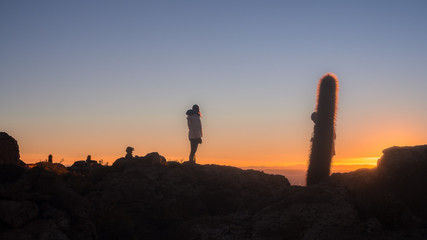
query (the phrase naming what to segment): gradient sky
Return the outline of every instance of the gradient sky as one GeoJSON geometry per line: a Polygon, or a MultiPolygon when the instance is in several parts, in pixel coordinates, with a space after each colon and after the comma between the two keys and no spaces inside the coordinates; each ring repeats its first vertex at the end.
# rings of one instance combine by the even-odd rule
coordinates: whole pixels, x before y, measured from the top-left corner
{"type": "Polygon", "coordinates": [[[93,159],[111,163],[125,154],[125,147],[134,146],[136,156],[156,151],[170,160],[187,160],[189,151],[185,113],[195,102],[200,105],[205,136],[197,154],[200,164],[212,163],[239,166],[283,166],[299,164],[305,165],[308,158],[313,124],[309,118],[315,106],[317,82],[327,72],[334,72],[340,81],[335,164],[375,164],[383,149],[395,145],[418,145],[427,143],[427,46],[427,1],[245,1],[43,1],[2,0],[0,4],[0,131],[7,132],[19,141],[22,160],[29,163],[45,160],[48,154],[54,154],[54,160],[70,164],[91,154],[93,159]]]}

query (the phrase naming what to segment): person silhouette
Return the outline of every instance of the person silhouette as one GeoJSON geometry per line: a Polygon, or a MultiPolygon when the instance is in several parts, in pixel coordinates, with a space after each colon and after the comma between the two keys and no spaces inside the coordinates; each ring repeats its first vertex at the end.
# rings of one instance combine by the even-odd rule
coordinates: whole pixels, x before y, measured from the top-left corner
{"type": "Polygon", "coordinates": [[[191,163],[195,163],[196,161],[195,154],[197,150],[199,144],[203,143],[202,142],[202,137],[203,137],[201,120],[200,119],[201,115],[199,107],[196,103],[192,108],[186,112],[187,118],[187,123],[189,131],[188,136],[190,141],[191,147],[191,149],[189,157],[189,162],[191,163]]]}
{"type": "MultiPolygon", "coordinates": [[[[333,135],[332,148],[331,150],[332,156],[336,155],[335,148],[335,141],[336,137],[335,128],[333,131],[333,135]]],[[[314,129],[315,127],[316,129],[317,119],[317,112],[313,112],[311,115],[311,119],[315,125],[314,129]]],[[[314,134],[313,132],[313,135],[311,139],[311,142],[313,142],[314,134]]]]}
{"type": "MultiPolygon", "coordinates": [[[[311,115],[311,119],[315,125],[314,128],[316,127],[317,119],[317,112],[313,112],[311,115]]],[[[313,130],[312,136],[310,141],[313,142],[314,135],[314,131],[313,130]]]]}

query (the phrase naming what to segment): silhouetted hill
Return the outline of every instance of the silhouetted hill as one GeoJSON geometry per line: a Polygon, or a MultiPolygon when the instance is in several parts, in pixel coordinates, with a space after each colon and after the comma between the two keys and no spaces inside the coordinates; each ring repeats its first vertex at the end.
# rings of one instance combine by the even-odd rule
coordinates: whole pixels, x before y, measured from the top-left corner
{"type": "Polygon", "coordinates": [[[291,186],[285,177],[252,170],[242,170],[235,167],[168,162],[159,154],[152,153],[142,157],[119,158],[110,168],[94,163],[81,163],[73,168],[65,168],[53,163],[38,164],[31,169],[18,166],[0,165],[0,169],[14,172],[6,178],[0,178],[0,239],[292,239],[427,239],[427,210],[425,203],[427,199],[427,174],[427,146],[397,147],[385,149],[376,169],[361,169],[350,173],[334,174],[325,181],[309,187],[291,186]]]}

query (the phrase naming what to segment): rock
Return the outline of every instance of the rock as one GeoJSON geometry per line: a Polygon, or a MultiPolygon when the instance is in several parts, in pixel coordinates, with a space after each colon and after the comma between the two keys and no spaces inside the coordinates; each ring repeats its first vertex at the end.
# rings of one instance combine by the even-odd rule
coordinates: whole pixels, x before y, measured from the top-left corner
{"type": "Polygon", "coordinates": [[[50,229],[44,232],[40,235],[40,240],[69,240],[68,236],[66,235],[62,232],[56,229],[50,229]]]}
{"type": "Polygon", "coordinates": [[[52,172],[58,175],[65,174],[69,173],[68,172],[67,168],[63,165],[59,163],[54,163],[47,161],[49,162],[40,162],[36,163],[36,166],[41,168],[47,171],[52,172]]]}
{"type": "Polygon", "coordinates": [[[6,133],[4,132],[0,132],[0,164],[19,165],[23,165],[23,163],[20,159],[19,148],[17,141],[6,133]]]}
{"type": "Polygon", "coordinates": [[[160,166],[165,166],[166,164],[166,159],[158,153],[156,152],[151,152],[153,153],[148,153],[146,156],[142,157],[134,156],[136,157],[123,157],[118,159],[114,162],[112,166],[116,168],[124,169],[127,168],[141,167],[160,166]]]}
{"type": "Polygon", "coordinates": [[[151,153],[150,153],[145,156],[144,157],[145,160],[151,162],[151,164],[156,165],[166,165],[166,161],[165,157],[161,156],[158,152],[153,152],[151,153]]]}
{"type": "Polygon", "coordinates": [[[57,226],[54,221],[50,220],[43,219],[39,219],[35,221],[34,221],[27,225],[24,228],[26,232],[30,232],[33,235],[37,237],[37,239],[44,240],[69,240],[68,236],[59,230],[58,230],[57,226]]]}
{"type": "Polygon", "coordinates": [[[278,201],[289,187],[289,181],[283,176],[266,174],[259,171],[249,170],[243,170],[233,167],[213,165],[183,164],[160,166],[161,161],[157,161],[153,164],[149,159],[159,159],[159,155],[152,154],[141,158],[135,157],[134,161],[122,158],[97,184],[96,190],[86,196],[91,203],[92,217],[97,227],[101,239],[110,238],[117,238],[158,239],[159,234],[166,234],[164,239],[172,239],[177,236],[196,236],[216,236],[243,236],[247,226],[242,224],[240,215],[248,216],[270,204],[278,201]],[[227,221],[222,222],[224,216],[229,216],[227,221]],[[188,229],[184,226],[192,226],[195,228],[188,229]],[[226,222],[234,225],[228,227],[226,222]],[[214,226],[208,225],[215,222],[214,226]],[[203,221],[196,225],[199,220],[203,221]],[[130,164],[122,169],[126,164],[130,164]]]}
{"type": "Polygon", "coordinates": [[[66,232],[70,230],[71,228],[71,222],[69,214],[68,214],[64,211],[57,209],[54,207],[48,204],[44,204],[40,209],[42,213],[41,215],[43,219],[50,219],[54,221],[59,230],[66,232]]]}
{"type": "Polygon", "coordinates": [[[188,239],[209,240],[213,239],[224,240],[249,239],[250,233],[250,222],[252,215],[245,213],[237,213],[224,216],[217,216],[197,218],[193,220],[186,222],[171,229],[163,234],[160,239],[173,239],[180,235],[180,239],[188,239]]]}
{"type": "Polygon", "coordinates": [[[69,167],[73,170],[76,170],[82,168],[86,168],[87,163],[85,163],[87,162],[82,160],[80,161],[75,161],[71,167],[69,167]]]}
{"type": "Polygon", "coordinates": [[[359,235],[361,232],[361,222],[356,211],[351,203],[346,200],[346,192],[344,188],[336,187],[332,185],[320,184],[314,186],[305,188],[295,188],[280,202],[271,206],[256,214],[253,219],[252,232],[252,239],[336,239],[352,239],[347,236],[354,235],[359,235]],[[355,232],[350,234],[349,229],[355,232]]]}
{"type": "Polygon", "coordinates": [[[20,229],[13,229],[13,230],[2,232],[4,233],[0,233],[0,239],[5,240],[35,240],[36,238],[30,233],[24,230],[20,229]]]}
{"type": "Polygon", "coordinates": [[[21,202],[5,200],[0,200],[0,219],[12,227],[15,228],[19,227],[29,222],[37,217],[39,210],[38,206],[34,203],[29,201],[19,201],[21,202]]]}
{"type": "Polygon", "coordinates": [[[370,218],[366,221],[365,226],[365,231],[370,234],[374,234],[382,231],[383,228],[382,225],[378,219],[374,218],[370,218]]]}
{"type": "Polygon", "coordinates": [[[124,168],[134,166],[137,164],[137,160],[136,162],[135,158],[127,158],[123,157],[118,159],[112,164],[112,167],[119,168],[124,168]]]}
{"type": "Polygon", "coordinates": [[[15,165],[7,164],[0,164],[0,183],[9,183],[17,181],[21,176],[24,173],[25,169],[24,167],[15,165]]]}
{"type": "Polygon", "coordinates": [[[88,174],[93,171],[95,171],[101,168],[103,168],[103,166],[96,161],[94,160],[90,160],[90,158],[87,160],[75,161],[71,167],[69,167],[69,170],[83,174],[88,174]]]}
{"type": "Polygon", "coordinates": [[[397,171],[404,172],[407,168],[420,170],[420,168],[424,169],[427,168],[427,145],[418,145],[420,146],[406,147],[398,147],[394,146],[383,150],[383,155],[378,161],[377,165],[379,171],[397,171]]]}
{"type": "Polygon", "coordinates": [[[13,166],[17,173],[14,181],[0,183],[0,239],[20,239],[24,240],[43,239],[199,239],[316,239],[320,240],[327,239],[385,239],[389,240],[406,239],[424,239],[427,234],[427,210],[424,205],[427,200],[427,159],[427,146],[395,147],[384,150],[384,154],[378,162],[378,167],[373,169],[360,169],[353,172],[334,174],[322,183],[308,187],[291,186],[285,176],[267,174],[253,170],[242,170],[231,166],[205,165],[171,162],[166,164],[164,157],[157,153],[150,153],[143,157],[131,156],[119,159],[110,167],[99,166],[89,161],[76,162],[74,166],[89,170],[84,174],[56,171],[51,163],[41,163],[32,168],[20,168],[15,165],[0,165],[0,173],[7,173],[5,166],[13,166]]]}
{"type": "Polygon", "coordinates": [[[399,217],[395,217],[400,220],[396,224],[401,225],[405,223],[411,225],[427,225],[427,210],[424,205],[427,201],[427,178],[425,173],[427,172],[427,145],[421,145],[410,147],[394,147],[383,150],[383,156],[379,159],[377,169],[378,179],[383,191],[387,193],[393,201],[398,203],[403,211],[399,213],[399,217]],[[420,222],[420,218],[425,220],[420,222]]]}
{"type": "Polygon", "coordinates": [[[125,157],[126,159],[130,159],[134,158],[133,154],[134,148],[129,146],[126,148],[126,153],[125,157]]]}
{"type": "Polygon", "coordinates": [[[424,203],[427,202],[427,178],[425,174],[427,171],[427,145],[410,147],[392,147],[384,150],[383,155],[378,161],[378,168],[368,169],[360,169],[349,173],[333,174],[330,178],[330,182],[344,187],[349,191],[349,195],[356,206],[360,216],[363,221],[371,221],[368,219],[377,219],[384,228],[398,229],[405,228],[417,228],[427,225],[427,210],[424,203]]]}

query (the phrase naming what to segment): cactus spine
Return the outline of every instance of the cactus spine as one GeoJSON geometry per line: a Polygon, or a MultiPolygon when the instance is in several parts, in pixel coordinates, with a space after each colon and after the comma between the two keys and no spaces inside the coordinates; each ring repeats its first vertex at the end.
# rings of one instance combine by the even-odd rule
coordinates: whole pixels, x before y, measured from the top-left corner
{"type": "Polygon", "coordinates": [[[328,73],[321,78],[318,85],[317,97],[316,112],[312,114],[312,119],[315,124],[313,134],[309,165],[307,173],[307,186],[315,184],[328,177],[330,173],[331,160],[335,152],[334,146],[335,132],[335,122],[337,101],[338,89],[338,80],[335,75],[328,73]]]}

